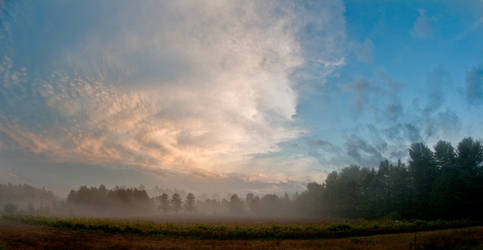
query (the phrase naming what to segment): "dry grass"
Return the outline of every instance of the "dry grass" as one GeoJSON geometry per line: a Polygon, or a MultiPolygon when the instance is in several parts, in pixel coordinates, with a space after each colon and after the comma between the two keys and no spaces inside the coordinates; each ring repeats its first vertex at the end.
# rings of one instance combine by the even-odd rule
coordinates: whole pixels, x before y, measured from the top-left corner
{"type": "MultiPolygon", "coordinates": [[[[136,235],[130,234],[112,234],[54,228],[42,226],[28,225],[10,221],[0,220],[0,245],[7,249],[406,249],[414,249],[414,233],[393,234],[340,239],[320,240],[207,240],[136,235]]],[[[472,227],[468,228],[443,230],[425,232],[416,233],[416,249],[483,249],[483,227],[472,227]]]]}

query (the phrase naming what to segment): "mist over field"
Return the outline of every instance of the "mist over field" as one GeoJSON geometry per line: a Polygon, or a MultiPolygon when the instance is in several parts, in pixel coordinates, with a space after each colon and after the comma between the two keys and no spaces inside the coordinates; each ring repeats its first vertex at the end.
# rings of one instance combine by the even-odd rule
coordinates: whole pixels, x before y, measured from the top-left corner
{"type": "Polygon", "coordinates": [[[99,217],[155,219],[165,221],[202,221],[207,222],[237,221],[241,223],[260,222],[311,222],[324,220],[361,219],[445,219],[452,220],[459,219],[482,220],[483,200],[478,196],[483,190],[483,144],[471,138],[465,138],[454,148],[449,142],[439,141],[433,150],[421,143],[414,143],[409,150],[410,158],[408,165],[399,161],[395,164],[386,160],[381,162],[377,168],[363,168],[353,165],[331,173],[323,183],[310,182],[301,193],[279,195],[275,194],[230,194],[225,196],[217,194],[195,194],[181,190],[164,189],[157,186],[150,191],[143,186],[106,188],[103,184],[97,187],[82,186],[78,189],[71,190],[66,199],[58,198],[50,191],[26,185],[0,185],[0,204],[3,208],[3,213],[8,215],[18,213],[30,215],[99,217]]]}

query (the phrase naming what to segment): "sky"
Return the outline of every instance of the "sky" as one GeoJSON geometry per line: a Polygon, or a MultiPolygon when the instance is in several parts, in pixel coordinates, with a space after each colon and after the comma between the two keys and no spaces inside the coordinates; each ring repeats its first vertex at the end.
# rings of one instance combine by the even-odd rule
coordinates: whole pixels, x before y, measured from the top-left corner
{"type": "Polygon", "coordinates": [[[353,164],[374,169],[383,160],[407,162],[409,145],[420,141],[432,147],[440,139],[456,144],[464,137],[483,138],[483,1],[288,1],[220,1],[130,1],[0,0],[0,182],[24,183],[47,187],[61,193],[81,185],[136,186],[175,188],[196,192],[219,193],[242,192],[270,193],[302,191],[307,182],[323,182],[328,173],[353,164]]]}

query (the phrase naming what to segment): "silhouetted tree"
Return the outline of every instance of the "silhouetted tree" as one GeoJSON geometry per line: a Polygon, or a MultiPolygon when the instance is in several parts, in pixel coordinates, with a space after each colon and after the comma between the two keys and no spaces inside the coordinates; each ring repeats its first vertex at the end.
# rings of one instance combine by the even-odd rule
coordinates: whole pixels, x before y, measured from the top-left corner
{"type": "Polygon", "coordinates": [[[483,147],[480,141],[476,141],[470,137],[469,138],[465,138],[457,145],[457,157],[456,159],[459,177],[455,189],[461,197],[459,208],[463,208],[457,212],[469,214],[479,215],[479,218],[483,218],[482,210],[483,212],[483,199],[475,197],[481,197],[483,190],[483,147]]]}
{"type": "Polygon", "coordinates": [[[431,215],[432,211],[430,200],[430,196],[432,189],[434,179],[435,180],[437,172],[437,165],[432,151],[427,146],[422,143],[416,143],[410,146],[409,153],[410,157],[409,168],[412,179],[415,192],[414,201],[414,207],[418,217],[422,218],[431,215]]]}
{"type": "Polygon", "coordinates": [[[434,149],[435,151],[434,155],[437,166],[440,169],[449,168],[453,166],[454,166],[456,158],[456,154],[454,149],[452,145],[448,142],[440,140],[435,146],[434,149]]]}
{"type": "Polygon", "coordinates": [[[480,142],[474,140],[470,137],[471,138],[465,138],[459,143],[457,148],[458,154],[457,159],[457,163],[462,170],[466,173],[472,176],[477,176],[479,171],[481,168],[481,164],[483,160],[483,150],[482,146],[480,142]]]}
{"type": "Polygon", "coordinates": [[[426,219],[445,218],[449,219],[468,218],[483,218],[483,199],[478,198],[483,192],[483,148],[480,142],[466,137],[459,143],[456,151],[449,142],[439,141],[434,148],[434,152],[422,143],[413,144],[409,150],[410,159],[408,167],[400,161],[395,165],[386,160],[382,161],[377,169],[367,169],[356,166],[349,166],[338,172],[333,172],[328,175],[323,185],[313,183],[307,184],[307,190],[297,197],[297,206],[306,214],[356,218],[377,218],[389,216],[395,218],[419,218],[426,219]]]}

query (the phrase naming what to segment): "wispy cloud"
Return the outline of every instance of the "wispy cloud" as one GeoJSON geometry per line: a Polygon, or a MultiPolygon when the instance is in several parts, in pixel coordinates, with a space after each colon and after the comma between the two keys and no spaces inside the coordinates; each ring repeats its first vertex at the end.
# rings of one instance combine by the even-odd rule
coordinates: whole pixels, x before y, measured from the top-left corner
{"type": "Polygon", "coordinates": [[[472,25],[464,30],[464,31],[457,35],[453,40],[460,40],[464,38],[468,35],[478,30],[483,24],[483,16],[482,16],[475,21],[474,21],[472,25]]]}
{"type": "Polygon", "coordinates": [[[467,72],[466,76],[465,87],[465,93],[468,103],[473,104],[479,104],[483,103],[483,67],[479,66],[481,67],[476,66],[467,72]]]}

